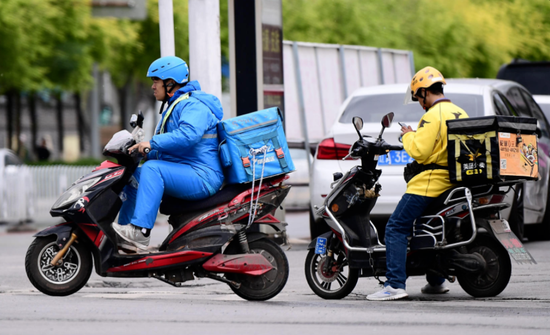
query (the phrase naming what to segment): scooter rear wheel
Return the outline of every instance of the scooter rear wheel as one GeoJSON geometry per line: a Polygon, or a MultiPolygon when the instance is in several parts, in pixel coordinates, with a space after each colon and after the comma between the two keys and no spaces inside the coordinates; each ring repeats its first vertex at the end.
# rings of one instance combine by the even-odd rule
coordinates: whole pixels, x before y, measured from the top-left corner
{"type": "Polygon", "coordinates": [[[467,293],[474,297],[492,297],[497,295],[505,289],[511,277],[511,264],[510,257],[504,247],[491,237],[487,236],[479,236],[468,248],[469,253],[478,253],[485,259],[487,266],[483,272],[479,274],[458,274],[457,278],[460,285],[467,293]]]}
{"type": "Polygon", "coordinates": [[[331,265],[331,269],[328,273],[324,269],[325,262],[329,260],[325,255],[315,254],[314,250],[310,250],[306,258],[305,265],[305,274],[308,284],[315,294],[324,299],[341,299],[349,295],[356,286],[359,276],[359,270],[350,268],[346,257],[344,251],[339,251],[335,262],[331,265]]]}
{"type": "Polygon", "coordinates": [[[241,284],[238,289],[230,285],[234,293],[247,300],[260,301],[271,299],[277,295],[285,286],[289,275],[289,264],[286,256],[283,250],[275,243],[267,239],[261,239],[249,243],[249,248],[251,253],[261,254],[272,264],[273,269],[263,275],[257,276],[238,274],[227,274],[226,278],[241,284]]]}
{"type": "Polygon", "coordinates": [[[25,260],[25,267],[28,278],[35,288],[48,295],[55,296],[66,296],[74,293],[81,289],[87,282],[91,274],[93,266],[91,253],[80,243],[73,243],[57,266],[51,266],[50,262],[59,251],[60,249],[56,242],[56,235],[36,238],[31,244],[28,249],[25,260]]]}

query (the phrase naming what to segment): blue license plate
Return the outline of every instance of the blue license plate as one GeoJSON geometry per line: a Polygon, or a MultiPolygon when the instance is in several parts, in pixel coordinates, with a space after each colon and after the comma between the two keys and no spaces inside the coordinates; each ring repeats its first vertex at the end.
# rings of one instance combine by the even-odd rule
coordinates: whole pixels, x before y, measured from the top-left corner
{"type": "Polygon", "coordinates": [[[318,237],[316,241],[315,249],[315,253],[318,254],[325,254],[326,252],[327,238],[319,237],[318,237]]]}
{"type": "Polygon", "coordinates": [[[378,161],[378,165],[405,165],[409,163],[413,162],[414,159],[409,156],[405,150],[400,150],[402,151],[390,151],[388,155],[380,155],[378,161]]]}

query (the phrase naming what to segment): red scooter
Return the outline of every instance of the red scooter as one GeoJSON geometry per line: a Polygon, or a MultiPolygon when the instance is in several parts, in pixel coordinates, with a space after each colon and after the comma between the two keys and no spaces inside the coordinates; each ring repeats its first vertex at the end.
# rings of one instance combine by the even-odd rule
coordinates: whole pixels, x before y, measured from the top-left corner
{"type": "Polygon", "coordinates": [[[63,217],[66,222],[47,228],[36,235],[26,254],[25,265],[27,275],[32,284],[43,293],[54,296],[65,296],[76,292],[84,286],[90,277],[93,265],[101,277],[152,277],[179,288],[183,282],[204,277],[227,283],[236,294],[247,300],[267,300],[277,295],[286,284],[289,272],[288,260],[280,246],[274,240],[286,243],[285,224],[275,218],[274,214],[290,190],[290,186],[283,183],[287,176],[283,175],[270,178],[254,183],[228,185],[212,197],[199,201],[188,201],[172,198],[164,198],[160,209],[161,213],[169,215],[169,224],[174,228],[160,246],[139,254],[125,254],[117,249],[117,235],[111,225],[123,204],[120,196],[124,186],[128,184],[142,157],[139,153],[128,153],[128,148],[143,139],[143,115],[132,115],[131,125],[135,128],[132,133],[125,130],[116,133],[105,148],[103,154],[115,158],[118,164],[106,160],[89,174],[82,177],[60,196],[50,211],[51,215],[63,217]],[[264,229],[259,226],[272,227],[264,229]]]}

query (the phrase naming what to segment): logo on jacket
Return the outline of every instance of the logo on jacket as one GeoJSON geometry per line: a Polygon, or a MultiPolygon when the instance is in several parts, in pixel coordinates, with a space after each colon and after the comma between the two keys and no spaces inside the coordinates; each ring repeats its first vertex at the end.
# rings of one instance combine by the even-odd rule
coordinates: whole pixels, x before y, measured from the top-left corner
{"type": "Polygon", "coordinates": [[[456,119],[460,119],[458,118],[463,114],[459,112],[453,112],[452,114],[454,115],[456,119]]]}
{"type": "Polygon", "coordinates": [[[422,119],[418,127],[419,128],[420,128],[424,126],[424,124],[429,124],[430,122],[423,120],[422,119]]]}

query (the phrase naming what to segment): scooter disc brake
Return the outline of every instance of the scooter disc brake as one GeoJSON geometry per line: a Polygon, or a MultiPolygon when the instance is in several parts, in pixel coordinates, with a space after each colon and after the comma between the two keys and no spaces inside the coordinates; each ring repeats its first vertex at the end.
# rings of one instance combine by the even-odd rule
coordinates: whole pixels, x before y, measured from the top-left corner
{"type": "MultiPolygon", "coordinates": [[[[334,272],[332,272],[332,271],[328,273],[324,271],[326,261],[332,260],[327,257],[322,257],[319,261],[317,267],[317,273],[320,279],[325,282],[333,282],[337,279],[338,275],[338,271],[334,272]]],[[[333,268],[331,265],[331,269],[333,268]]]]}

